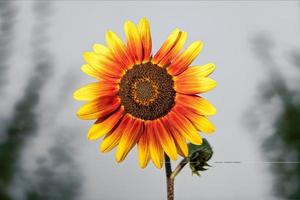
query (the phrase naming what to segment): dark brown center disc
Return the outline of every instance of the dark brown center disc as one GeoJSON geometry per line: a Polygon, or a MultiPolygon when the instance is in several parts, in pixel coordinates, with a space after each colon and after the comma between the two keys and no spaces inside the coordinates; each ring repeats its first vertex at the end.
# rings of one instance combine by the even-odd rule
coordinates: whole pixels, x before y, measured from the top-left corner
{"type": "Polygon", "coordinates": [[[126,73],[121,79],[120,86],[119,95],[121,99],[121,103],[124,107],[126,112],[138,118],[145,120],[151,120],[159,118],[165,115],[170,111],[174,104],[175,98],[175,92],[173,88],[173,82],[172,77],[168,74],[166,70],[153,64],[151,62],[139,65],[135,65],[129,70],[126,73]]]}

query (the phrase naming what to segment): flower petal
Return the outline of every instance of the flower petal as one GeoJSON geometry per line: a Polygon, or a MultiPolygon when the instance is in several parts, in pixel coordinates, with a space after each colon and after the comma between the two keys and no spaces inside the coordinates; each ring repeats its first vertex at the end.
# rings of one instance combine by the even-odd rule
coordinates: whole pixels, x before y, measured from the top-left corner
{"type": "Polygon", "coordinates": [[[88,138],[89,140],[93,140],[97,139],[101,137],[105,134],[109,133],[117,124],[122,117],[124,112],[124,109],[122,108],[120,109],[114,113],[113,113],[105,119],[104,120],[100,119],[95,122],[88,132],[88,138]]]}
{"type": "Polygon", "coordinates": [[[151,120],[148,125],[149,127],[149,132],[148,136],[149,146],[150,155],[153,163],[158,169],[162,168],[162,166],[164,158],[164,153],[156,134],[155,134],[157,130],[155,129],[154,124],[151,120]]]}
{"type": "Polygon", "coordinates": [[[114,57],[112,56],[112,52],[105,46],[101,44],[94,44],[93,47],[94,52],[98,54],[100,54],[104,56],[113,61],[114,61],[114,57]]]}
{"type": "Polygon", "coordinates": [[[203,46],[203,43],[199,41],[195,41],[197,42],[194,42],[184,51],[177,57],[175,59],[167,69],[170,74],[174,76],[178,75],[186,70],[196,57],[197,57],[201,50],[203,46]]]}
{"type": "Polygon", "coordinates": [[[118,35],[111,31],[107,31],[106,36],[106,38],[107,44],[109,48],[118,62],[121,64],[122,64],[123,69],[125,69],[125,70],[133,66],[134,62],[132,61],[127,48],[118,35]]]}
{"type": "Polygon", "coordinates": [[[206,77],[212,73],[215,69],[215,65],[213,63],[209,63],[202,66],[194,66],[190,67],[182,73],[175,78],[178,80],[183,79],[187,79],[193,77],[206,77]]]}
{"type": "Polygon", "coordinates": [[[102,142],[100,146],[100,151],[105,153],[108,152],[118,145],[121,138],[124,130],[128,123],[131,117],[127,116],[129,115],[124,115],[120,122],[115,129],[106,135],[102,142]]]}
{"type": "Polygon", "coordinates": [[[102,78],[105,77],[94,69],[94,68],[87,64],[86,64],[82,66],[81,69],[84,73],[98,80],[104,79],[102,78]]]}
{"type": "Polygon", "coordinates": [[[176,94],[176,102],[178,105],[182,105],[185,107],[189,108],[195,112],[201,115],[207,116],[214,115],[216,112],[216,108],[208,101],[202,97],[201,97],[194,95],[190,95],[176,94]]]}
{"type": "Polygon", "coordinates": [[[197,117],[191,118],[191,120],[192,122],[198,130],[204,133],[213,133],[215,131],[215,127],[214,126],[206,117],[199,115],[195,116],[197,117]]]}
{"type": "Polygon", "coordinates": [[[118,162],[122,162],[125,158],[129,152],[138,141],[141,134],[143,130],[143,124],[141,120],[139,119],[132,118],[127,124],[123,132],[122,137],[118,145],[117,151],[116,154],[116,161],[118,162]]]}
{"type": "Polygon", "coordinates": [[[145,123],[144,124],[144,131],[141,136],[138,142],[138,154],[139,164],[141,168],[145,168],[147,165],[150,159],[149,143],[148,139],[149,129],[147,125],[149,124],[145,123]]]}
{"type": "Polygon", "coordinates": [[[91,52],[85,52],[83,55],[84,60],[98,72],[105,75],[116,78],[120,78],[124,73],[124,71],[120,66],[119,68],[119,64],[110,60],[106,57],[102,55],[91,52]]]}
{"type": "Polygon", "coordinates": [[[171,133],[175,143],[177,150],[178,154],[179,154],[184,157],[187,157],[188,155],[188,149],[187,144],[185,139],[176,129],[172,128],[173,124],[172,126],[170,119],[169,120],[168,115],[167,115],[163,118],[162,119],[162,123],[163,121],[164,125],[169,131],[171,133]]]}
{"type": "Polygon", "coordinates": [[[130,53],[132,60],[136,63],[134,64],[138,64],[142,63],[143,55],[142,43],[141,40],[140,35],[137,28],[133,22],[129,21],[126,21],[124,25],[124,31],[126,36],[127,42],[127,46],[130,53]]]}
{"type": "Polygon", "coordinates": [[[175,81],[174,88],[176,92],[184,94],[190,94],[188,95],[194,94],[203,93],[208,91],[216,87],[217,83],[212,79],[205,77],[189,77],[191,78],[181,79],[174,79],[175,81]]]}
{"type": "Polygon", "coordinates": [[[150,59],[152,49],[152,45],[151,34],[149,21],[145,17],[141,19],[138,26],[138,29],[142,43],[143,51],[143,63],[145,63],[149,61],[150,59]]]}
{"type": "Polygon", "coordinates": [[[198,131],[200,131],[204,133],[212,133],[215,131],[215,127],[214,126],[205,116],[201,115],[198,114],[194,112],[188,108],[181,106],[177,106],[178,111],[191,121],[198,131]]]}
{"type": "Polygon", "coordinates": [[[73,95],[74,99],[78,100],[89,101],[93,100],[101,96],[114,96],[117,94],[118,90],[118,85],[115,83],[111,82],[107,83],[103,82],[98,82],[94,83],[91,83],[86,85],[75,91],[73,95]]]}
{"type": "Polygon", "coordinates": [[[88,120],[101,118],[109,114],[115,110],[120,106],[120,99],[116,97],[107,96],[105,97],[101,97],[89,102],[80,108],[79,109],[77,112],[78,117],[82,119],[88,120]]]}
{"type": "Polygon", "coordinates": [[[170,113],[169,111],[168,117],[172,123],[174,128],[183,136],[192,143],[195,144],[202,144],[202,139],[200,135],[198,133],[196,129],[192,123],[186,118],[175,110],[175,106],[170,113]]]}
{"type": "Polygon", "coordinates": [[[167,65],[177,56],[179,52],[182,48],[184,45],[187,38],[187,33],[185,32],[180,32],[179,36],[176,42],[176,43],[168,53],[168,54],[164,56],[162,60],[157,64],[161,66],[165,66],[167,65]]]}
{"type": "Polygon", "coordinates": [[[159,63],[169,52],[174,46],[178,40],[178,39],[180,35],[180,31],[179,29],[175,29],[168,37],[156,54],[154,56],[152,63],[155,64],[159,63]]]}
{"type": "Polygon", "coordinates": [[[155,133],[163,149],[166,153],[172,160],[176,160],[178,155],[177,152],[175,144],[171,134],[168,131],[160,119],[153,121],[156,132],[155,133]]]}

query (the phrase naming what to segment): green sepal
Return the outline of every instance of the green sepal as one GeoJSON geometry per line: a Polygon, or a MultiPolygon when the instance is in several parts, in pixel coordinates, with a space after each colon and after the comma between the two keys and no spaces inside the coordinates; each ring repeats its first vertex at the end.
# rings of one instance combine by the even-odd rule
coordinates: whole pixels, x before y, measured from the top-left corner
{"type": "Polygon", "coordinates": [[[213,152],[212,148],[209,143],[206,139],[203,139],[203,143],[201,145],[197,145],[190,143],[188,144],[189,154],[188,159],[190,167],[192,171],[192,174],[196,174],[196,175],[200,176],[200,171],[204,171],[208,169],[205,167],[210,167],[210,165],[206,162],[210,160],[213,154],[213,152]]]}

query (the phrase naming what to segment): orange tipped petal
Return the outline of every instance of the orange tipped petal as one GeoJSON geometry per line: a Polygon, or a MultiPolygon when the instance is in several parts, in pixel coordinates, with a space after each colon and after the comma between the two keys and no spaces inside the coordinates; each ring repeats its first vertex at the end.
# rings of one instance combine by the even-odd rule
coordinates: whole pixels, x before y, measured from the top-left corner
{"type": "Polygon", "coordinates": [[[138,64],[142,63],[143,55],[142,43],[141,40],[140,35],[137,28],[133,22],[129,21],[126,21],[124,25],[124,29],[127,41],[128,50],[129,50],[132,60],[136,63],[134,64],[138,64]]]}
{"type": "Polygon", "coordinates": [[[86,64],[82,66],[81,69],[84,73],[98,80],[102,80],[114,82],[118,82],[120,80],[119,78],[115,78],[111,77],[99,72],[96,70],[91,66],[87,64],[86,64]]]}
{"type": "Polygon", "coordinates": [[[165,127],[161,120],[160,119],[158,120],[153,121],[155,129],[157,130],[155,133],[157,136],[163,149],[166,153],[172,160],[176,160],[178,155],[177,152],[175,144],[171,134],[165,127]]]}
{"type": "Polygon", "coordinates": [[[141,19],[138,26],[138,29],[142,43],[143,51],[143,63],[145,63],[149,61],[150,59],[152,49],[152,45],[151,34],[149,21],[145,18],[145,17],[141,19]]]}
{"type": "Polygon", "coordinates": [[[199,41],[195,41],[197,42],[194,42],[183,52],[177,57],[175,59],[168,68],[167,67],[169,73],[174,76],[178,75],[186,70],[196,57],[197,57],[201,50],[203,46],[203,43],[199,41]]]}
{"type": "Polygon", "coordinates": [[[148,121],[149,132],[148,136],[149,146],[150,155],[153,163],[156,167],[160,169],[162,166],[164,158],[164,153],[156,134],[155,134],[157,130],[155,129],[154,124],[151,120],[149,123],[148,121]]]}
{"type": "Polygon", "coordinates": [[[180,34],[176,43],[166,56],[158,63],[160,66],[164,66],[168,64],[177,56],[179,52],[182,48],[184,45],[187,38],[187,33],[185,32],[180,32],[180,34]]]}
{"type": "Polygon", "coordinates": [[[206,77],[212,73],[215,69],[215,65],[213,63],[209,63],[203,66],[194,66],[190,67],[181,74],[177,76],[176,77],[177,80],[184,79],[188,79],[192,77],[194,78],[197,77],[206,77]]]}
{"type": "Polygon", "coordinates": [[[101,137],[105,134],[109,133],[116,125],[123,115],[124,109],[119,109],[119,110],[107,117],[106,119],[102,120],[97,120],[93,126],[92,126],[88,132],[88,138],[89,140],[93,140],[97,139],[101,137]]]}
{"type": "Polygon", "coordinates": [[[139,139],[141,135],[143,127],[143,124],[141,120],[132,118],[127,124],[123,132],[122,137],[118,145],[117,151],[116,154],[116,161],[118,162],[122,162],[125,158],[129,152],[137,142],[139,139]]]}
{"type": "Polygon", "coordinates": [[[84,60],[98,72],[105,75],[116,78],[120,78],[123,75],[124,71],[123,69],[119,67],[118,63],[114,62],[110,60],[106,57],[92,52],[85,52],[83,55],[84,60]]]}
{"type": "Polygon", "coordinates": [[[202,97],[201,97],[194,95],[190,95],[176,94],[176,102],[178,105],[182,105],[185,107],[189,108],[195,112],[201,115],[207,116],[214,115],[216,112],[216,108],[208,101],[202,97]]]}
{"type": "Polygon", "coordinates": [[[192,123],[187,119],[179,113],[176,112],[173,108],[171,112],[169,112],[168,117],[172,123],[174,128],[183,136],[192,143],[195,144],[202,144],[202,139],[200,135],[198,133],[196,129],[192,123]]]}
{"type": "Polygon", "coordinates": [[[214,126],[205,116],[201,115],[198,114],[192,111],[192,110],[188,108],[183,106],[177,105],[175,109],[180,113],[190,120],[196,128],[197,130],[202,132],[205,133],[211,133],[215,131],[215,127],[214,126]]]}
{"type": "Polygon", "coordinates": [[[184,94],[194,94],[203,93],[208,91],[216,87],[217,83],[212,79],[205,77],[189,77],[191,78],[181,79],[175,79],[175,81],[174,88],[176,92],[184,94]]]}
{"type": "Polygon", "coordinates": [[[144,122],[144,131],[140,138],[138,142],[138,154],[139,164],[141,168],[145,168],[147,165],[150,159],[149,145],[148,136],[149,129],[146,122],[145,124],[144,122]]]}
{"type": "Polygon", "coordinates": [[[94,68],[87,64],[86,64],[82,66],[81,69],[84,73],[98,80],[104,79],[103,78],[104,76],[94,69],[94,68]]]}
{"type": "Polygon", "coordinates": [[[92,119],[96,119],[101,118],[109,114],[117,109],[120,105],[120,99],[116,97],[112,97],[111,96],[107,97],[101,97],[89,102],[80,108],[79,109],[77,113],[78,117],[82,119],[88,120],[92,119]]]}
{"type": "Polygon", "coordinates": [[[175,29],[169,36],[158,51],[154,56],[152,63],[156,64],[160,62],[169,52],[174,46],[178,40],[178,39],[180,35],[180,31],[179,29],[175,29]]]}
{"type": "Polygon", "coordinates": [[[131,58],[129,54],[128,50],[125,45],[122,41],[118,35],[111,31],[107,31],[106,36],[107,45],[113,54],[115,59],[121,64],[122,64],[123,69],[125,69],[125,70],[131,67],[133,64],[134,63],[131,58]]]}
{"type": "Polygon", "coordinates": [[[89,101],[93,100],[100,97],[101,96],[113,96],[117,94],[118,90],[118,85],[115,83],[111,83],[97,82],[98,83],[94,83],[88,84],[75,91],[73,95],[74,99],[78,100],[89,101]]]}
{"type": "Polygon", "coordinates": [[[96,54],[100,54],[104,56],[113,61],[114,61],[114,57],[112,55],[111,51],[105,46],[101,44],[94,44],[93,47],[93,49],[96,54]]]}
{"type": "Polygon", "coordinates": [[[117,126],[113,131],[106,135],[102,142],[100,146],[100,151],[105,153],[108,152],[118,145],[121,138],[124,130],[128,123],[131,117],[127,116],[129,115],[124,115],[120,122],[117,126]]]}
{"type": "Polygon", "coordinates": [[[177,150],[178,154],[179,154],[184,157],[187,157],[188,155],[188,147],[185,138],[175,129],[173,127],[170,120],[168,119],[168,115],[162,119],[162,120],[165,126],[169,131],[171,133],[175,143],[177,150]]]}
{"type": "Polygon", "coordinates": [[[186,139],[182,136],[179,134],[177,135],[179,136],[177,141],[175,141],[175,139],[174,139],[177,150],[178,154],[183,157],[188,157],[188,145],[187,147],[186,139]],[[180,146],[181,143],[183,144],[184,145],[180,146]],[[178,142],[182,142],[180,143],[178,142]]]}
{"type": "Polygon", "coordinates": [[[215,131],[215,127],[214,126],[206,117],[196,114],[193,113],[187,116],[190,119],[197,129],[198,130],[204,133],[213,133],[215,131]]]}

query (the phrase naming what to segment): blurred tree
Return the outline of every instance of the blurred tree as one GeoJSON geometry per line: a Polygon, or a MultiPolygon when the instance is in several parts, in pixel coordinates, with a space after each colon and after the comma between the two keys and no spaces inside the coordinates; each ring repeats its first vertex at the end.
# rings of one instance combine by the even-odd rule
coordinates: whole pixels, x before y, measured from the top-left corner
{"type": "MultiPolygon", "coordinates": [[[[17,102],[12,115],[4,132],[6,136],[5,140],[0,143],[0,200],[7,200],[16,199],[20,198],[10,194],[19,188],[12,188],[10,187],[20,186],[24,193],[24,199],[33,200],[65,200],[78,199],[80,190],[79,170],[70,153],[70,148],[67,143],[59,139],[56,140],[54,146],[50,148],[48,155],[38,159],[38,165],[37,169],[30,172],[30,176],[21,169],[22,164],[20,159],[23,150],[26,146],[27,141],[32,140],[35,135],[40,131],[39,125],[40,121],[37,115],[37,108],[43,88],[51,78],[53,67],[53,57],[47,46],[49,39],[48,34],[51,12],[51,2],[33,2],[33,8],[35,16],[35,23],[33,27],[31,44],[32,52],[32,58],[34,65],[32,75],[28,81],[23,96],[17,102]],[[17,175],[25,179],[22,179],[21,185],[13,185],[17,175]]],[[[53,132],[60,132],[58,131],[68,132],[65,130],[57,130],[53,129],[53,132]]],[[[4,6],[2,0],[0,6],[4,6]]]]}
{"type": "MultiPolygon", "coordinates": [[[[70,154],[70,152],[74,152],[73,148],[70,144],[69,140],[70,136],[64,136],[59,133],[56,137],[55,143],[49,150],[49,155],[38,159],[38,168],[34,172],[34,174],[31,174],[25,178],[26,183],[30,183],[27,186],[26,196],[27,195],[26,199],[31,200],[69,200],[80,199],[80,192],[81,182],[83,181],[80,177],[80,172],[78,167],[73,158],[73,154],[70,154]]],[[[58,132],[62,133],[70,132],[70,128],[60,128],[58,132]]]]}
{"type": "MultiPolygon", "coordinates": [[[[2,196],[8,199],[8,189],[14,177],[18,163],[19,157],[26,141],[30,139],[32,135],[36,134],[37,126],[37,119],[35,111],[38,104],[41,90],[47,80],[48,79],[43,78],[49,76],[51,68],[51,61],[42,45],[36,42],[33,53],[33,59],[35,63],[34,71],[25,89],[23,97],[17,102],[12,116],[6,130],[6,139],[0,145],[0,198],[2,196]]],[[[45,20],[43,20],[44,13],[43,12],[45,9],[36,8],[42,6],[36,3],[35,11],[36,11],[38,22],[34,34],[38,33],[37,30],[45,28],[44,26],[45,20]]],[[[36,39],[40,39],[46,37],[43,34],[33,35],[33,42],[34,44],[36,39]]]]}
{"type": "MultiPolygon", "coordinates": [[[[272,162],[270,165],[272,171],[274,175],[274,192],[276,196],[282,199],[300,199],[300,125],[300,87],[293,88],[287,86],[292,83],[292,78],[286,78],[283,74],[279,72],[280,66],[273,53],[276,45],[269,35],[265,35],[261,34],[254,38],[251,42],[253,45],[253,51],[264,67],[267,71],[267,78],[265,82],[259,86],[261,92],[260,97],[260,103],[256,103],[256,110],[260,110],[255,117],[259,118],[257,122],[261,124],[265,123],[269,120],[265,118],[266,114],[261,112],[263,108],[267,106],[276,99],[280,106],[279,113],[274,120],[271,122],[273,126],[270,136],[266,137],[262,145],[267,159],[272,162]],[[257,105],[264,106],[257,109],[257,105]]],[[[298,50],[294,50],[289,54],[290,58],[288,62],[296,67],[294,69],[289,66],[284,66],[280,69],[287,70],[297,70],[298,75],[300,71],[300,54],[298,50]]],[[[299,85],[300,77],[295,80],[299,85]]],[[[278,107],[273,107],[273,109],[278,109],[278,107]]]]}
{"type": "Polygon", "coordinates": [[[7,1],[0,1],[0,92],[2,92],[1,90],[5,84],[6,72],[9,67],[8,66],[8,61],[10,57],[11,53],[12,43],[14,36],[14,30],[17,12],[16,7],[13,2],[7,1]]]}

